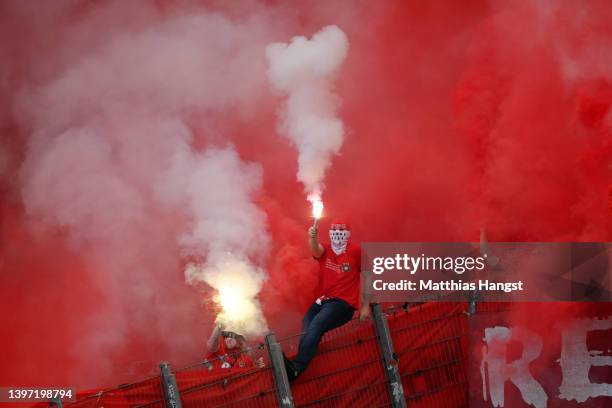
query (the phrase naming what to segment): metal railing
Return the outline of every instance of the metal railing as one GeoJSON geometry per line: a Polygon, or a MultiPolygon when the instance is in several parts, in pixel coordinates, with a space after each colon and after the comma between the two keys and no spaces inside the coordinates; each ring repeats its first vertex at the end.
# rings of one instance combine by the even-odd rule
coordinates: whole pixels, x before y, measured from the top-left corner
{"type": "Polygon", "coordinates": [[[236,369],[220,369],[221,359],[217,357],[172,370],[169,366],[163,366],[160,375],[100,392],[63,405],[71,408],[128,406],[133,407],[205,407],[325,407],[344,405],[373,407],[404,406],[466,407],[468,403],[467,386],[467,326],[470,313],[509,311],[511,304],[455,302],[428,302],[417,304],[389,304],[373,307],[373,320],[362,322],[356,319],[324,335],[311,365],[297,380],[289,385],[282,361],[281,349],[290,357],[297,352],[300,334],[277,339],[273,334],[268,335],[266,342],[257,344],[250,349],[254,360],[263,357],[264,367],[255,366],[236,369]]]}
{"type": "MultiPolygon", "coordinates": [[[[372,322],[361,322],[357,319],[353,319],[348,323],[324,335],[319,345],[315,359],[308,368],[291,386],[296,407],[315,407],[338,406],[339,401],[354,400],[369,407],[382,406],[388,406],[390,402],[386,389],[385,374],[383,370],[383,362],[378,345],[377,336],[372,322]],[[352,380],[359,377],[378,378],[377,382],[360,383],[352,380]]],[[[289,357],[296,352],[299,341],[299,334],[278,340],[289,357]]]]}

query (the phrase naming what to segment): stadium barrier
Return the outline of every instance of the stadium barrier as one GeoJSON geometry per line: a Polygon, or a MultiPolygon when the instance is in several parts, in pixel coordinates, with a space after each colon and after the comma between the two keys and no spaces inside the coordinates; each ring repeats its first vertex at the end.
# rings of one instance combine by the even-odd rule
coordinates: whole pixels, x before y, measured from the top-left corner
{"type": "Polygon", "coordinates": [[[79,395],[76,402],[64,403],[64,407],[76,408],[149,407],[212,407],[332,407],[340,406],[363,407],[391,407],[398,406],[423,407],[468,407],[467,352],[467,327],[471,314],[504,311],[509,310],[510,304],[457,302],[428,302],[420,304],[389,304],[373,307],[373,320],[362,322],[356,319],[324,335],[314,359],[306,371],[287,388],[281,349],[290,357],[297,353],[300,334],[277,339],[273,334],[268,336],[265,343],[258,344],[247,350],[256,358],[263,358],[264,367],[219,369],[220,358],[201,361],[191,365],[172,370],[169,365],[162,366],[162,375],[87,395],[79,395]],[[174,378],[177,393],[175,403],[164,390],[164,385],[168,385],[168,378],[174,378]],[[401,387],[397,386],[397,378],[401,378],[401,387]],[[387,325],[386,332],[381,328],[381,324],[387,325]]]}
{"type": "MultiPolygon", "coordinates": [[[[295,406],[300,407],[359,406],[376,407],[391,406],[385,374],[383,367],[383,358],[379,349],[377,335],[372,322],[361,322],[356,318],[348,323],[324,335],[314,358],[307,370],[291,385],[295,406]]],[[[297,353],[300,334],[279,340],[285,353],[290,357],[297,353]]]]}

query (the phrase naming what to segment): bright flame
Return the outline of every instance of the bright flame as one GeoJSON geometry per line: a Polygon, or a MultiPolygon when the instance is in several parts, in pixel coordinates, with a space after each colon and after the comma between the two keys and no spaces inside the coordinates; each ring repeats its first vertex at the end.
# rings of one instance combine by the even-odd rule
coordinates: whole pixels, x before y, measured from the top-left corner
{"type": "Polygon", "coordinates": [[[212,299],[220,308],[216,321],[231,330],[244,335],[262,335],[268,330],[257,296],[265,279],[265,273],[248,261],[237,259],[228,253],[218,259],[211,259],[208,264],[188,264],[185,273],[187,282],[206,282],[216,290],[212,299]]]}
{"type": "Polygon", "coordinates": [[[324,206],[323,203],[319,197],[316,197],[311,200],[312,204],[312,214],[315,219],[319,219],[321,218],[324,206]]]}
{"type": "Polygon", "coordinates": [[[231,288],[221,288],[219,291],[219,302],[223,309],[225,313],[231,316],[241,315],[241,309],[239,305],[240,301],[239,297],[236,296],[234,292],[231,288]]]}
{"type": "Polygon", "coordinates": [[[215,299],[222,308],[222,310],[218,317],[222,322],[237,330],[241,329],[253,319],[257,311],[254,303],[250,296],[243,291],[241,287],[221,287],[218,292],[216,299],[215,299]]]}

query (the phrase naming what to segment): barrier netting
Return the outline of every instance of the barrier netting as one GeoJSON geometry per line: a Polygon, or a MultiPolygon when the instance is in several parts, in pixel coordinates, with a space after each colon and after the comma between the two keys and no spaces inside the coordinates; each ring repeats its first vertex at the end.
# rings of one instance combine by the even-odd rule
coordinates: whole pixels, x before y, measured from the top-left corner
{"type": "Polygon", "coordinates": [[[119,386],[116,388],[97,392],[82,396],[78,395],[77,401],[70,403],[64,403],[63,406],[69,406],[73,408],[112,407],[138,407],[145,406],[153,408],[166,408],[161,381],[159,376],[155,376],[138,382],[119,386]]]}
{"type": "MultiPolygon", "coordinates": [[[[372,322],[361,322],[356,318],[347,324],[325,334],[320,344],[315,358],[307,369],[291,386],[296,407],[362,406],[373,407],[389,405],[390,401],[386,389],[386,380],[382,363],[382,356],[378,347],[376,334],[372,322]]],[[[279,340],[283,348],[289,356],[296,354],[300,336],[292,336],[288,338],[279,340]]]]}
{"type": "MultiPolygon", "coordinates": [[[[420,304],[387,304],[382,309],[386,316],[407,403],[412,407],[468,407],[467,341],[469,311],[469,303],[447,302],[429,302],[420,304]]],[[[354,319],[347,324],[324,335],[314,359],[308,369],[290,385],[295,407],[383,407],[391,405],[381,352],[373,322],[354,319]]],[[[205,360],[189,366],[173,370],[183,407],[279,407],[272,370],[266,343],[253,346],[249,351],[253,360],[261,358],[262,367],[221,369],[218,359],[205,360]]],[[[166,407],[160,375],[133,384],[129,384],[87,395],[80,394],[76,402],[63,404],[70,408],[117,407],[166,407]]],[[[289,357],[297,353],[300,334],[277,340],[289,357]]],[[[508,310],[511,305],[502,303],[477,303],[475,313],[484,313],[508,310]]]]}

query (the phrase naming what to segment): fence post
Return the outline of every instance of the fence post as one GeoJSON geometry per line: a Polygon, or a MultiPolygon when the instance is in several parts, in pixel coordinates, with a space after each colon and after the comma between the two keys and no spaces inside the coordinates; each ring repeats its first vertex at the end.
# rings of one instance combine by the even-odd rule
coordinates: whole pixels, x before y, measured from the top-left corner
{"type": "Polygon", "coordinates": [[[51,398],[49,402],[49,406],[52,407],[56,406],[58,408],[62,408],[62,402],[60,398],[51,398]]]}
{"type": "Polygon", "coordinates": [[[476,312],[476,304],[479,298],[479,292],[476,290],[468,292],[468,299],[467,314],[470,315],[474,315],[476,312]]]}
{"type": "Polygon", "coordinates": [[[401,377],[399,370],[397,358],[395,354],[386,316],[382,311],[379,304],[374,303],[371,306],[378,343],[383,355],[383,359],[384,369],[387,381],[388,389],[393,408],[406,408],[407,404],[404,395],[401,377]]]}
{"type": "Polygon", "coordinates": [[[170,367],[167,362],[161,362],[160,365],[162,386],[167,407],[170,408],[182,408],[182,405],[176,381],[175,375],[171,373],[170,367]]]}
{"type": "Polygon", "coordinates": [[[278,401],[281,407],[286,408],[294,408],[294,403],[289,382],[287,375],[282,352],[280,344],[276,340],[275,334],[272,332],[267,334],[265,338],[272,366],[273,375],[275,384],[275,388],[278,401]]]}

